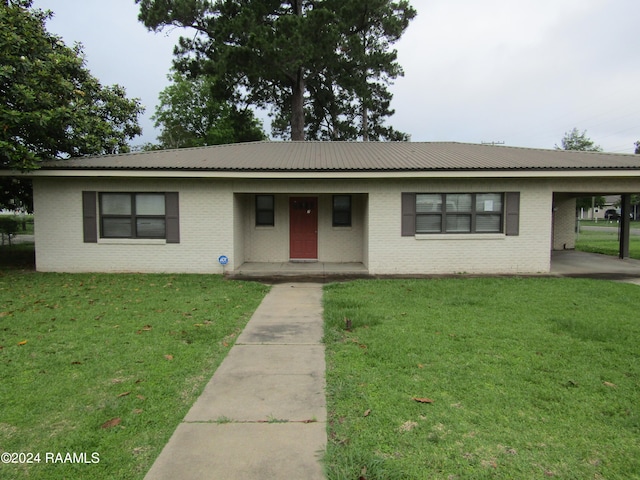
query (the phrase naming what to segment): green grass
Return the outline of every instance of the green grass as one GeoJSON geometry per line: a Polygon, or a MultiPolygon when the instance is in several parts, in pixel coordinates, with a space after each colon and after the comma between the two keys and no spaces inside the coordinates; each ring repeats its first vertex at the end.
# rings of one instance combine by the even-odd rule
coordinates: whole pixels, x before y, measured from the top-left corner
{"type": "Polygon", "coordinates": [[[639,286],[594,280],[562,279],[444,279],[428,280],[361,281],[326,286],[324,297],[327,355],[328,444],[326,458],[328,479],[521,479],[564,478],[636,479],[640,477],[640,324],[638,313],[639,286]],[[352,321],[352,331],[345,331],[345,317],[352,321]],[[429,398],[433,403],[419,403],[412,398],[429,398]]]}
{"type": "MultiPolygon", "coordinates": [[[[615,256],[619,256],[619,241],[617,232],[597,231],[588,231],[581,229],[576,241],[576,250],[615,256]]],[[[630,235],[630,258],[640,259],[640,236],[636,235],[630,235]]],[[[602,225],[605,226],[613,226],[611,225],[602,225]]]]}
{"type": "Polygon", "coordinates": [[[225,281],[220,276],[187,275],[46,274],[3,269],[0,276],[0,451],[40,453],[41,463],[28,465],[0,464],[0,478],[56,479],[60,478],[105,479],[134,479],[143,477],[230,348],[268,288],[260,284],[225,281]],[[93,452],[99,453],[99,464],[45,464],[46,452],[85,453],[90,460],[93,452]]]}

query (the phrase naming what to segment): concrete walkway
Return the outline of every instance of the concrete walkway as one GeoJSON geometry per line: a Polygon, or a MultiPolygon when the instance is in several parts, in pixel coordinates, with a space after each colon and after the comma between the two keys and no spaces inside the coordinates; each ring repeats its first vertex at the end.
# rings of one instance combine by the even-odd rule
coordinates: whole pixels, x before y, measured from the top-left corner
{"type": "Polygon", "coordinates": [[[324,357],[322,311],[322,285],[311,283],[275,284],[260,305],[203,392],[174,433],[146,476],[145,480],[258,479],[324,479],[321,460],[326,444],[325,362],[324,357]]]}

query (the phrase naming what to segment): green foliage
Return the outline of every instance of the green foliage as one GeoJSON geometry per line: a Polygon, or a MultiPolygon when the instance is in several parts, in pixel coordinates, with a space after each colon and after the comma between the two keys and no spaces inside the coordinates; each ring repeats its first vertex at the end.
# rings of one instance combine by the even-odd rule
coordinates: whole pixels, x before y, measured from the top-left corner
{"type": "Polygon", "coordinates": [[[328,418],[327,473],[328,479],[413,479],[616,478],[637,478],[640,467],[640,412],[637,406],[640,371],[637,355],[640,323],[636,322],[638,286],[613,282],[573,279],[475,279],[360,281],[326,286],[324,296],[328,418]],[[351,320],[352,328],[345,331],[345,317],[351,320]],[[413,399],[431,399],[433,403],[421,403],[413,399]]]}
{"type": "Polygon", "coordinates": [[[80,44],[70,48],[58,37],[46,31],[45,22],[53,13],[31,9],[32,0],[6,0],[0,4],[0,167],[21,170],[37,169],[40,160],[106,153],[116,153],[128,150],[127,141],[142,132],[136,119],[143,110],[138,100],[127,99],[123,88],[117,85],[104,87],[85,67],[85,61],[80,44]]]}
{"type": "MultiPolygon", "coordinates": [[[[561,148],[557,145],[554,147],[558,150],[590,151],[597,152],[601,152],[602,148],[594,143],[595,142],[586,136],[586,130],[580,133],[577,128],[573,128],[570,132],[566,132],[561,141],[561,148]]],[[[589,209],[592,207],[592,202],[594,202],[594,198],[590,197],[582,197],[577,199],[576,207],[579,211],[580,208],[589,209]]],[[[604,197],[599,196],[595,198],[595,205],[601,208],[604,204],[604,197]]]]}
{"type": "Polygon", "coordinates": [[[602,148],[594,143],[595,142],[586,136],[586,131],[579,132],[577,128],[573,128],[570,132],[566,132],[561,141],[561,148],[556,144],[555,149],[564,150],[587,151],[601,152],[602,148]]]}
{"type": "Polygon", "coordinates": [[[0,216],[0,232],[9,235],[15,235],[18,231],[19,226],[18,221],[14,218],[6,216],[0,216]]]}
{"type": "Polygon", "coordinates": [[[387,88],[393,79],[403,75],[403,70],[397,62],[397,52],[390,48],[402,35],[416,14],[408,1],[392,2],[385,0],[370,0],[365,2],[359,1],[329,1],[329,8],[336,11],[343,24],[339,26],[341,42],[337,49],[338,63],[331,71],[327,70],[311,93],[313,112],[310,116],[310,134],[315,138],[329,139],[327,133],[347,139],[407,141],[407,135],[383,124],[386,118],[395,113],[390,107],[392,96],[387,88]],[[343,101],[318,101],[316,91],[329,92],[333,90],[336,96],[343,96],[343,101]]]}
{"type": "Polygon", "coordinates": [[[2,369],[0,423],[0,443],[3,452],[42,452],[41,464],[1,464],[3,478],[58,479],[142,479],[178,425],[213,374],[268,289],[262,284],[226,281],[220,276],[198,275],[132,275],[23,273],[5,270],[0,272],[0,363],[2,369]],[[45,464],[44,452],[98,452],[101,462],[92,464],[45,464]]]}
{"type": "Polygon", "coordinates": [[[159,94],[159,104],[153,117],[156,127],[161,127],[161,133],[158,138],[161,148],[181,148],[264,140],[266,138],[260,123],[249,109],[238,109],[233,103],[215,98],[216,86],[212,77],[204,76],[190,78],[176,71],[170,78],[173,82],[159,94]]]}
{"type": "Polygon", "coordinates": [[[598,208],[603,208],[605,204],[605,198],[602,196],[595,196],[593,197],[580,197],[576,199],[576,209],[578,210],[583,209],[587,210],[593,207],[598,208]]]}
{"type": "Polygon", "coordinates": [[[193,28],[196,36],[181,39],[177,51],[176,67],[181,71],[212,75],[233,102],[254,105],[271,109],[275,135],[296,140],[313,139],[354,139],[360,136],[368,138],[405,139],[404,135],[383,125],[384,118],[394,113],[389,107],[391,96],[387,89],[388,83],[402,72],[390,47],[400,36],[416,13],[406,1],[373,0],[366,2],[359,0],[293,0],[282,2],[188,1],[136,0],[140,5],[140,19],[149,29],[158,30],[170,25],[193,28]]]}

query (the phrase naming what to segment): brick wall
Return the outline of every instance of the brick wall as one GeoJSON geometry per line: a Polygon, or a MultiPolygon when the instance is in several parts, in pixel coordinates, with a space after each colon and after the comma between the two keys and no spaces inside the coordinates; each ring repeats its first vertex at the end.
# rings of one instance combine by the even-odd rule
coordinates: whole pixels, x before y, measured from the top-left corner
{"type": "MultiPolygon", "coordinates": [[[[39,271],[59,271],[72,272],[91,271],[114,272],[158,272],[221,273],[222,269],[217,260],[223,253],[233,260],[233,198],[229,187],[222,182],[207,182],[196,180],[111,179],[52,179],[36,178],[34,184],[36,266],[39,271]],[[178,191],[180,212],[180,244],[167,244],[160,240],[101,240],[97,243],[83,243],[82,210],[82,194],[83,190],[94,191],[153,192],[178,191]]],[[[232,261],[227,268],[234,268],[232,261]]]]}
{"type": "Polygon", "coordinates": [[[434,179],[318,179],[314,180],[206,179],[34,178],[36,255],[37,269],[43,271],[122,271],[222,273],[217,257],[224,254],[231,260],[226,270],[232,270],[245,261],[278,262],[288,261],[288,200],[290,196],[319,196],[319,260],[329,262],[362,261],[372,274],[538,273],[550,271],[551,225],[554,220],[555,236],[554,247],[571,245],[574,202],[569,192],[640,192],[640,180],[596,178],[592,179],[434,179]],[[520,234],[516,236],[492,235],[437,235],[401,236],[401,192],[448,193],[507,192],[520,191],[520,234]],[[130,240],[83,243],[82,216],[82,193],[86,191],[178,191],[180,206],[180,244],[167,244],[163,241],[130,240]],[[335,193],[353,194],[353,225],[347,228],[333,227],[331,223],[331,196],[335,193]],[[255,227],[254,198],[255,193],[273,193],[276,199],[276,223],[274,227],[255,227]],[[555,191],[567,194],[556,194],[556,214],[552,221],[552,201],[555,191]]]}
{"type": "Polygon", "coordinates": [[[527,273],[548,272],[550,267],[551,191],[547,186],[524,181],[518,182],[499,180],[441,180],[392,181],[378,184],[369,194],[369,272],[373,274],[394,274],[527,273]],[[520,191],[520,231],[518,236],[492,235],[422,235],[402,237],[400,233],[401,192],[438,193],[454,193],[500,192],[520,191]]]}
{"type": "Polygon", "coordinates": [[[574,249],[576,236],[575,230],[576,222],[576,198],[566,194],[554,194],[553,219],[553,249],[557,250],[574,249]]]}

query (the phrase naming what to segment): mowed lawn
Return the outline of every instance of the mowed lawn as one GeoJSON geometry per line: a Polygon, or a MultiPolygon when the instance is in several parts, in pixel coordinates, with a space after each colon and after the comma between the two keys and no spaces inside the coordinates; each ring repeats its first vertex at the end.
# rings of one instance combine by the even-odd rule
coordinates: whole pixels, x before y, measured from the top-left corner
{"type": "Polygon", "coordinates": [[[326,286],[324,297],[327,351],[328,445],[326,460],[329,479],[371,480],[376,479],[640,479],[640,286],[606,281],[575,279],[475,278],[471,279],[403,280],[360,281],[326,286]]]}
{"type": "Polygon", "coordinates": [[[30,456],[2,458],[17,462],[0,464],[0,478],[61,479],[139,479],[143,477],[234,342],[268,289],[263,284],[226,281],[219,276],[202,275],[48,274],[4,269],[0,273],[0,452],[20,452],[30,456]],[[67,454],[74,455],[79,464],[63,463],[67,454]]]}
{"type": "MultiPolygon", "coordinates": [[[[589,225],[598,226],[598,230],[589,230],[581,229],[576,239],[576,250],[594,253],[617,256],[619,255],[619,235],[617,231],[608,231],[607,227],[618,227],[614,222],[610,224],[599,222],[597,225],[589,221],[589,225]]],[[[630,234],[629,251],[630,258],[640,259],[640,236],[635,234],[630,234]]],[[[635,231],[640,228],[637,222],[632,222],[632,227],[635,231]]],[[[587,222],[580,222],[582,224],[587,222]]]]}

